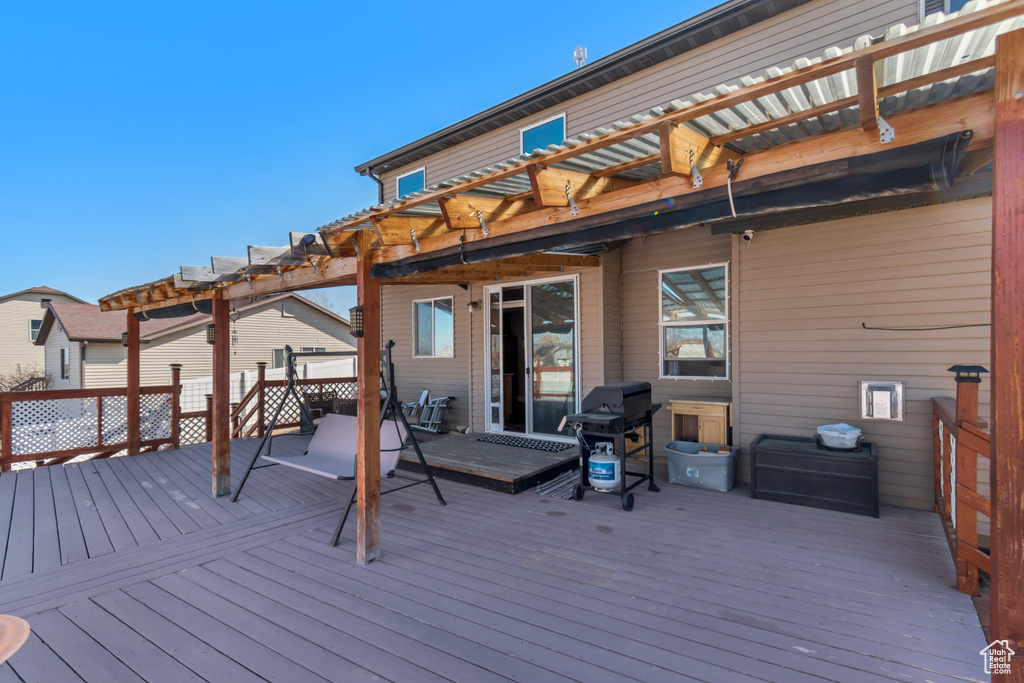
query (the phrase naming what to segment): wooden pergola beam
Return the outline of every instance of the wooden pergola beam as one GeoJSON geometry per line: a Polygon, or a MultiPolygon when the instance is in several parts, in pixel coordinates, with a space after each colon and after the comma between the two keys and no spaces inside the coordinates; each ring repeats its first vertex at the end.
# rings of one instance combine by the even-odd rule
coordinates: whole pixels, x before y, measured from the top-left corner
{"type": "MultiPolygon", "coordinates": [[[[745,180],[831,161],[836,161],[918,143],[957,131],[973,129],[972,148],[987,146],[993,134],[992,92],[984,92],[895,115],[887,120],[897,131],[896,141],[883,145],[876,132],[868,133],[858,126],[798,140],[788,144],[745,155],[743,174],[745,180]]],[[[728,173],[724,163],[720,163],[703,171],[703,190],[695,190],[687,177],[666,176],[577,201],[580,217],[594,216],[614,210],[724,186],[728,173]]],[[[509,235],[569,219],[569,209],[564,207],[544,207],[532,212],[488,225],[490,236],[509,235]]],[[[458,246],[458,234],[445,233],[420,241],[421,253],[458,246]]],[[[384,247],[375,254],[375,263],[389,263],[413,256],[418,252],[407,246],[384,247]]],[[[481,239],[476,233],[466,233],[466,243],[481,239]]]]}
{"type": "Polygon", "coordinates": [[[858,103],[861,126],[866,131],[877,130],[879,114],[878,105],[878,91],[874,56],[866,55],[855,60],[855,70],[858,93],[858,103]]]}
{"type": "Polygon", "coordinates": [[[528,167],[528,174],[533,192],[533,199],[535,207],[563,207],[569,205],[569,195],[578,202],[584,199],[617,190],[635,186],[637,181],[601,176],[558,168],[533,164],[528,167]]]}
{"type": "Polygon", "coordinates": [[[992,499],[990,639],[1008,640],[1010,648],[1017,651],[1008,680],[1024,680],[1024,323],[1024,194],[1020,191],[1024,184],[1024,85],[1024,29],[1000,36],[997,41],[995,91],[995,172],[993,181],[991,358],[992,364],[991,419],[991,483],[992,499]]]}
{"type": "Polygon", "coordinates": [[[732,150],[716,145],[708,138],[679,123],[668,122],[659,129],[661,172],[666,175],[687,176],[692,175],[691,162],[691,152],[694,163],[701,169],[721,163],[727,159],[737,159],[740,155],[732,150]]]}
{"type": "MultiPolygon", "coordinates": [[[[443,219],[439,217],[419,216],[386,216],[372,219],[373,229],[381,245],[390,246],[408,244],[413,244],[412,233],[414,230],[418,239],[435,235],[446,229],[443,219]]],[[[349,240],[339,240],[338,244],[344,244],[349,240]]],[[[332,248],[336,242],[332,241],[332,248]]]]}
{"type": "Polygon", "coordinates": [[[536,208],[535,202],[529,199],[506,199],[465,195],[453,195],[443,197],[438,200],[444,222],[448,230],[472,229],[481,229],[479,212],[486,223],[528,213],[536,208]]]}

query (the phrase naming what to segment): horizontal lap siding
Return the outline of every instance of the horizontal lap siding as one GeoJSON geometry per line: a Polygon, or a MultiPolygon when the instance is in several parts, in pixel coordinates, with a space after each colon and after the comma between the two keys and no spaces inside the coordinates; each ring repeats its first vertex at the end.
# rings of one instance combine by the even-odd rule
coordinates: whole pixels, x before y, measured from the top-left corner
{"type": "MultiPolygon", "coordinates": [[[[626,381],[647,381],[651,383],[653,401],[663,404],[663,408],[655,415],[653,428],[656,455],[664,456],[663,446],[670,441],[670,400],[694,397],[718,397],[729,401],[732,396],[732,381],[722,380],[659,379],[659,338],[660,296],[658,270],[701,266],[713,263],[728,263],[731,257],[731,238],[727,236],[711,236],[709,228],[691,228],[630,241],[621,248],[621,291],[622,379],[626,381]]],[[[730,281],[730,300],[734,298],[730,281]]],[[[735,330],[731,325],[730,334],[735,336],[735,330]]]]}
{"type": "Polygon", "coordinates": [[[467,424],[469,412],[469,329],[471,315],[475,322],[480,314],[472,314],[466,309],[471,297],[469,293],[454,285],[419,286],[409,285],[383,286],[381,313],[382,341],[395,340],[392,356],[395,366],[396,383],[400,398],[404,403],[417,400],[422,390],[427,388],[434,397],[449,396],[454,397],[444,419],[450,428],[467,424]],[[413,300],[448,297],[453,297],[454,358],[414,358],[413,300]]]}
{"type": "Polygon", "coordinates": [[[603,322],[604,338],[604,366],[606,383],[623,382],[622,366],[623,362],[623,355],[621,320],[622,301],[620,284],[622,257],[619,249],[602,257],[604,297],[603,308],[604,318],[603,322]]]}
{"type": "MultiPolygon", "coordinates": [[[[20,365],[23,371],[35,366],[42,371],[45,361],[44,347],[35,345],[30,339],[30,320],[43,320],[47,308],[41,305],[41,299],[50,299],[55,302],[74,301],[65,295],[50,293],[35,292],[22,294],[0,302],[0,375],[4,375],[15,370],[20,365]]],[[[50,334],[57,330],[55,323],[50,334]]]]}
{"type": "MultiPolygon", "coordinates": [[[[862,428],[866,439],[879,443],[881,502],[928,509],[932,500],[931,397],[955,394],[955,385],[947,368],[958,363],[989,365],[989,328],[977,327],[917,332],[865,330],[861,327],[927,327],[989,323],[991,200],[977,200],[757,233],[752,243],[740,245],[740,282],[738,323],[741,382],[739,387],[741,478],[749,477],[748,446],[759,433],[811,435],[822,424],[846,422],[862,428]],[[906,381],[906,421],[902,424],[859,420],[857,381],[863,379],[906,381]]],[[[981,384],[982,414],[988,414],[989,383],[981,384]]]]}
{"type": "MultiPolygon", "coordinates": [[[[53,390],[81,389],[81,363],[80,342],[70,342],[67,335],[55,322],[50,330],[44,346],[40,350],[44,352],[45,373],[48,380],[47,389],[53,390]],[[70,366],[70,378],[65,380],[61,377],[60,368],[60,352],[62,348],[67,349],[70,366]]],[[[92,352],[91,346],[87,351],[87,355],[92,352]]]]}
{"type": "Polygon", "coordinates": [[[397,176],[424,165],[428,185],[483,167],[519,154],[519,129],[562,112],[566,113],[567,133],[570,137],[662,104],[747,75],[758,75],[770,66],[789,66],[797,57],[818,57],[827,46],[849,46],[862,34],[877,35],[893,24],[917,24],[917,2],[913,0],[820,0],[790,10],[709,44],[702,46],[608,85],[399,169],[383,174],[386,199],[395,197],[397,176]]]}

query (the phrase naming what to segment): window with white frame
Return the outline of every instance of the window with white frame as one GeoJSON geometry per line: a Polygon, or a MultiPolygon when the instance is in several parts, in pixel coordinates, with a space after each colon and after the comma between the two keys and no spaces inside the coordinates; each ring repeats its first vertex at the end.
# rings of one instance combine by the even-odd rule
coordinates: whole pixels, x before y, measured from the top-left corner
{"type": "Polygon", "coordinates": [[[425,186],[425,168],[422,167],[397,177],[397,197],[401,197],[422,190],[425,186]]]}
{"type": "Polygon", "coordinates": [[[726,263],[699,267],[659,271],[659,312],[660,376],[664,378],[723,379],[728,378],[728,346],[729,334],[728,311],[728,275],[726,263]]]}
{"type": "Polygon", "coordinates": [[[426,300],[413,301],[414,356],[419,357],[452,358],[454,354],[453,297],[443,297],[426,300]]]}
{"type": "Polygon", "coordinates": [[[326,353],[326,347],[302,347],[301,350],[302,353],[326,353]]]}
{"type": "Polygon", "coordinates": [[[285,367],[286,360],[286,356],[285,349],[273,349],[273,368],[281,368],[285,367]]]}
{"type": "Polygon", "coordinates": [[[29,321],[29,337],[31,342],[35,342],[38,336],[39,331],[41,327],[42,320],[38,320],[34,319],[29,321]]]}
{"type": "Polygon", "coordinates": [[[282,317],[294,317],[294,301],[290,300],[286,300],[282,302],[282,317]]]}
{"type": "Polygon", "coordinates": [[[70,350],[67,348],[60,348],[60,378],[63,380],[70,380],[70,350]]]}
{"type": "Polygon", "coordinates": [[[521,153],[529,154],[538,149],[544,149],[553,144],[558,145],[562,143],[566,137],[566,118],[564,113],[520,129],[521,153]]]}

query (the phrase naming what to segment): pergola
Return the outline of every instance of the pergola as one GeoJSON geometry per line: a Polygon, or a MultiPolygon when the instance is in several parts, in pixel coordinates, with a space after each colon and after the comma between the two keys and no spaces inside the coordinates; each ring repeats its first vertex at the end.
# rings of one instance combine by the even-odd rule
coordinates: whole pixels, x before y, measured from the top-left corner
{"type": "Polygon", "coordinates": [[[992,634],[1024,647],[1024,304],[1024,16],[1024,0],[1014,0],[948,20],[936,14],[917,28],[894,27],[883,39],[861,38],[852,50],[832,50],[819,60],[808,60],[665,106],[367,209],[307,233],[291,233],[287,247],[249,247],[247,258],[212,258],[210,267],[182,267],[179,274],[102,297],[102,309],[128,311],[129,444],[138,451],[139,315],[172,315],[178,311],[211,310],[217,330],[214,348],[213,493],[229,493],[228,301],[257,294],[356,284],[366,333],[358,342],[359,438],[357,560],[368,563],[380,555],[379,407],[377,389],[381,284],[461,284],[594,267],[601,250],[628,238],[696,225],[710,225],[715,233],[733,233],[993,194],[992,309],[992,634]]]}

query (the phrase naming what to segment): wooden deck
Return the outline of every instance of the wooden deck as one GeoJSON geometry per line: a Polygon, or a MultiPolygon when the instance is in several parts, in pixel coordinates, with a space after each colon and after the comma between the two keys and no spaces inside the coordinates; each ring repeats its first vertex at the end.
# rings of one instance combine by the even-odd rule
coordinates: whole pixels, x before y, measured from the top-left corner
{"type": "MultiPolygon", "coordinates": [[[[483,433],[436,435],[417,433],[425,459],[438,477],[506,493],[516,494],[550,480],[574,466],[579,461],[578,446],[556,453],[479,441],[483,433]]],[[[403,453],[401,468],[413,471],[421,471],[415,454],[408,450],[403,453]]]]}
{"type": "MultiPolygon", "coordinates": [[[[354,525],[347,528],[338,549],[326,544],[350,486],[279,467],[255,471],[238,504],[209,498],[209,445],[115,460],[0,475],[0,539],[6,538],[0,585],[0,611],[26,617],[34,630],[29,642],[0,670],[0,683],[8,681],[422,681],[786,681],[986,681],[978,651],[985,645],[970,598],[953,589],[954,573],[936,514],[884,507],[880,519],[823,511],[664,484],[661,494],[638,490],[635,510],[623,513],[616,497],[589,492],[582,502],[552,500],[529,492],[514,497],[443,480],[447,507],[438,506],[429,487],[419,486],[382,498],[383,556],[366,568],[354,564],[354,525]]],[[[236,481],[253,441],[235,441],[232,454],[236,481]]],[[[304,437],[287,437],[274,447],[301,449],[304,437]]]]}

